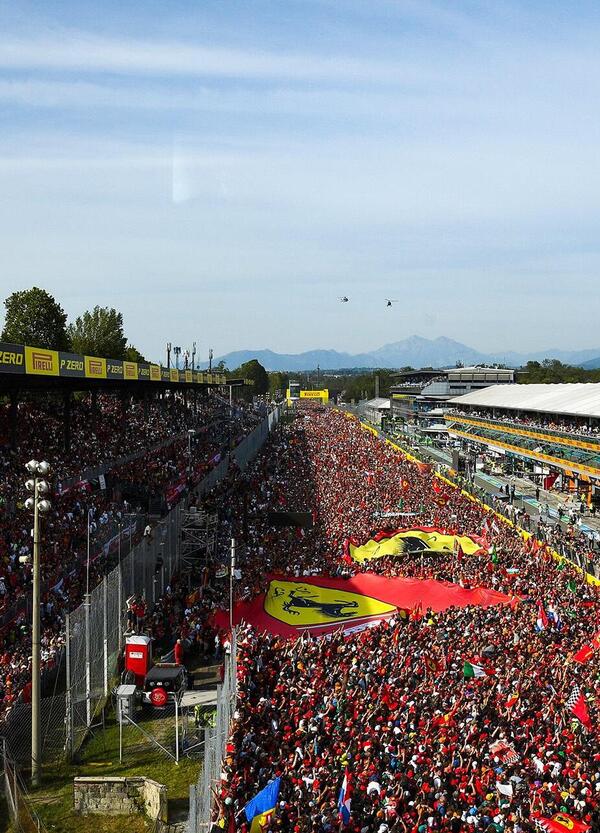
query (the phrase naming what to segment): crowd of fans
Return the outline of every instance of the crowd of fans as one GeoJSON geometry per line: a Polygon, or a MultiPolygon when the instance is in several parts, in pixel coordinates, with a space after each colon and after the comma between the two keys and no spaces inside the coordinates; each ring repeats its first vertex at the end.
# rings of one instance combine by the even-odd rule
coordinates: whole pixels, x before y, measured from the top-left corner
{"type": "MultiPolygon", "coordinates": [[[[404,611],[373,629],[316,639],[306,635],[292,642],[242,626],[238,639],[239,698],[216,797],[215,816],[227,830],[250,831],[243,807],[271,779],[282,776],[278,806],[264,830],[321,833],[342,830],[337,797],[345,774],[351,783],[351,830],[363,833],[447,831],[495,831],[499,833],[533,832],[535,814],[569,813],[600,830],[600,746],[598,742],[599,655],[586,664],[571,662],[571,656],[599,630],[598,593],[570,564],[554,561],[546,546],[523,540],[514,527],[434,476],[427,466],[413,464],[340,412],[319,410],[300,416],[277,436],[251,468],[210,498],[228,505],[220,520],[223,550],[232,533],[241,545],[241,575],[235,597],[243,599],[265,591],[268,574],[349,576],[360,571],[453,581],[465,587],[486,586],[520,598],[518,604],[502,607],[404,611]],[[348,536],[362,544],[378,529],[421,525],[442,527],[460,534],[484,535],[486,546],[475,556],[452,551],[390,556],[359,565],[349,558],[343,545],[348,536]],[[280,508],[313,512],[312,529],[279,529],[268,524],[267,509],[280,508]],[[576,683],[588,699],[593,728],[585,728],[565,706],[576,683]],[[464,661],[484,667],[485,676],[465,680],[464,661]],[[547,626],[537,629],[540,608],[547,612],[547,626]]],[[[192,598],[164,601],[169,628],[181,613],[186,637],[210,653],[213,640],[223,638],[211,625],[210,611],[226,599],[226,581],[214,578],[192,598]]],[[[159,605],[154,627],[165,628],[159,605]]]]}
{"type": "Polygon", "coordinates": [[[156,497],[164,510],[174,482],[183,494],[209,470],[224,452],[257,424],[259,416],[238,402],[231,421],[228,403],[214,395],[202,397],[195,403],[174,395],[146,401],[124,400],[112,395],[85,396],[71,404],[71,448],[65,452],[63,415],[55,400],[37,396],[18,405],[15,444],[13,448],[9,404],[0,406],[0,668],[0,719],[24,688],[27,697],[31,647],[27,601],[32,579],[31,513],[25,509],[25,463],[32,458],[48,460],[52,471],[51,510],[42,525],[42,669],[51,671],[63,646],[64,613],[80,604],[87,587],[87,536],[90,529],[90,587],[114,565],[114,547],[106,546],[122,533],[124,552],[130,541],[135,542],[145,527],[149,498],[156,497]],[[89,477],[88,468],[100,466],[105,469],[104,486],[89,477]],[[190,462],[188,429],[195,429],[190,462]]]}
{"type": "Polygon", "coordinates": [[[564,418],[532,412],[530,415],[523,413],[500,414],[492,409],[475,409],[471,408],[459,409],[448,410],[446,415],[460,417],[473,418],[503,423],[520,425],[525,428],[546,430],[559,432],[567,435],[597,438],[600,433],[600,423],[596,419],[592,424],[588,419],[571,416],[564,418]]]}

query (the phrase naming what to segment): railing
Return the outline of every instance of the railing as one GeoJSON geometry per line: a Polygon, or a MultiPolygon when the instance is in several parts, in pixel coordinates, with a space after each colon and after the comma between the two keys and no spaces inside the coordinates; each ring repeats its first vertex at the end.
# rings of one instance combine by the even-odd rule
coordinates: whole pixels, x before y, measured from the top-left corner
{"type": "Polygon", "coordinates": [[[190,785],[190,809],[187,829],[187,833],[206,833],[210,828],[213,810],[214,791],[220,780],[223,759],[237,700],[237,636],[235,628],[232,634],[230,655],[226,658],[224,681],[217,689],[217,712],[215,726],[204,729],[204,757],[202,770],[196,784],[190,785]]]}
{"type": "MultiPolygon", "coordinates": [[[[128,597],[141,594],[150,606],[162,596],[167,585],[179,567],[181,505],[177,505],[158,523],[150,537],[145,537],[125,555],[128,539],[133,545],[133,529],[121,529],[113,550],[119,562],[90,593],[89,598],[67,617],[65,632],[64,669],[58,668],[56,674],[64,674],[66,691],[41,698],[42,757],[55,757],[65,751],[68,757],[77,750],[107,701],[116,672],[119,653],[122,646],[128,597]]],[[[0,730],[7,737],[9,750],[15,760],[27,761],[30,755],[31,709],[29,704],[19,702],[14,705],[0,730]]],[[[279,410],[275,409],[242,441],[231,455],[243,469],[257,453],[279,418],[279,410]]],[[[231,456],[227,455],[195,488],[200,495],[209,491],[228,474],[231,456]]]]}
{"type": "Polygon", "coordinates": [[[493,429],[541,440],[554,440],[560,444],[568,445],[600,453],[600,437],[584,432],[571,432],[554,429],[527,423],[521,423],[509,420],[500,420],[493,417],[484,417],[463,413],[450,411],[445,414],[445,420],[449,422],[458,422],[464,424],[476,424],[484,427],[488,426],[493,429]]]}

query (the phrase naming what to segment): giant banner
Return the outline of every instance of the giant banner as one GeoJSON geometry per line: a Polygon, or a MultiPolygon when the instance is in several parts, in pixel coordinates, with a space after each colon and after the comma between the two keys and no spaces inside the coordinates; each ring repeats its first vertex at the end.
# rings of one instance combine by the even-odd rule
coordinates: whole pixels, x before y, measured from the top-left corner
{"type": "Polygon", "coordinates": [[[415,527],[407,529],[397,529],[393,531],[380,531],[364,544],[359,544],[352,538],[347,539],[345,546],[345,554],[349,559],[361,563],[386,556],[407,556],[434,553],[446,553],[457,551],[459,546],[464,554],[471,555],[482,551],[485,545],[480,537],[472,535],[457,535],[447,530],[434,527],[415,527]]]}
{"type": "MultiPolygon", "coordinates": [[[[305,632],[315,635],[322,635],[341,629],[349,631],[372,626],[392,616],[399,611],[425,610],[441,611],[453,606],[460,607],[471,605],[486,607],[497,604],[513,603],[512,597],[487,588],[466,589],[450,582],[378,576],[369,572],[346,579],[322,577],[308,577],[301,580],[273,575],[267,577],[267,591],[248,602],[237,602],[234,607],[234,623],[247,622],[259,630],[291,638],[305,632]]],[[[216,613],[216,623],[223,628],[228,626],[229,614],[226,610],[216,613]]]]}

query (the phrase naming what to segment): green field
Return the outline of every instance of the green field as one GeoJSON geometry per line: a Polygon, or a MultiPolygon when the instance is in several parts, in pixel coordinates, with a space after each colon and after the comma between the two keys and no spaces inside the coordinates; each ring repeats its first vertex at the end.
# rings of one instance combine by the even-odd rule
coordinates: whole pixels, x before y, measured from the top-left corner
{"type": "MultiPolygon", "coordinates": [[[[144,833],[152,827],[142,816],[111,817],[103,816],[84,817],[73,814],[73,778],[77,776],[115,776],[122,777],[144,775],[168,787],[169,821],[183,821],[187,816],[189,793],[189,785],[197,780],[201,765],[200,761],[183,757],[178,765],[142,738],[135,728],[129,726],[124,729],[124,750],[123,763],[119,764],[119,730],[115,722],[111,720],[103,731],[98,731],[87,743],[81,753],[79,763],[71,765],[61,764],[45,765],[42,786],[30,792],[31,804],[45,826],[52,833],[121,833],[126,824],[127,833],[144,833]]],[[[163,733],[165,721],[155,720],[144,724],[144,728],[160,737],[163,733]]],[[[7,818],[4,806],[0,805],[0,832],[9,831],[11,827],[2,825],[7,818]]]]}

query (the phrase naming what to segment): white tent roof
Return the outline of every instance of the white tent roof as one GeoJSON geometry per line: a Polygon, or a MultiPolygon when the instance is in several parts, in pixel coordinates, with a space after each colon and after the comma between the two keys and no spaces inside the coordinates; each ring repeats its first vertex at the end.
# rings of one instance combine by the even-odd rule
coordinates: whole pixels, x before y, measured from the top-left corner
{"type": "Polygon", "coordinates": [[[369,400],[364,403],[365,407],[376,409],[385,409],[390,408],[390,399],[380,397],[369,400]]]}
{"type": "Polygon", "coordinates": [[[449,400],[449,404],[457,406],[490,407],[555,414],[600,418],[600,383],[566,383],[562,384],[519,384],[509,385],[503,384],[495,385],[449,400]]]}

